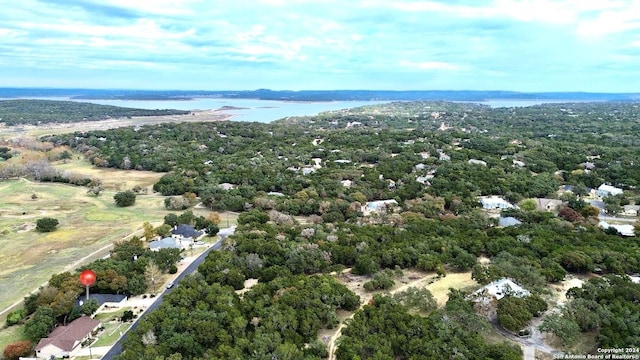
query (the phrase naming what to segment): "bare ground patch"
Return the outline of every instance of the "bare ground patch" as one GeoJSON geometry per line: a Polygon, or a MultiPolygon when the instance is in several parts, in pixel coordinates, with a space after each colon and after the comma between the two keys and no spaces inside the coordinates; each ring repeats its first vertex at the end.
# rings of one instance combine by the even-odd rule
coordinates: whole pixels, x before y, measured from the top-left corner
{"type": "MultiPolygon", "coordinates": [[[[434,273],[429,273],[411,269],[404,269],[402,276],[395,278],[396,284],[388,293],[392,294],[403,291],[410,287],[425,288],[429,289],[438,303],[438,307],[442,307],[448,299],[449,288],[461,290],[478,288],[479,284],[475,280],[471,279],[471,272],[459,273],[451,273],[444,277],[439,277],[434,273]]],[[[356,294],[360,296],[361,302],[361,307],[369,303],[373,297],[374,294],[385,293],[384,291],[369,292],[364,289],[364,283],[370,280],[369,276],[356,275],[350,274],[351,269],[347,269],[342,272],[334,275],[338,280],[356,294]]],[[[336,343],[341,334],[341,331],[346,325],[345,321],[353,317],[355,312],[338,311],[339,326],[334,329],[323,329],[318,334],[318,339],[327,344],[330,360],[335,358],[336,343]]]]}
{"type": "Polygon", "coordinates": [[[106,120],[94,121],[88,121],[69,123],[48,123],[35,126],[33,125],[1,126],[0,137],[8,138],[18,136],[39,136],[78,132],[113,129],[121,127],[150,125],[166,123],[195,122],[212,122],[223,121],[231,119],[233,115],[217,110],[195,110],[187,115],[146,116],[126,118],[115,118],[106,120]]]}

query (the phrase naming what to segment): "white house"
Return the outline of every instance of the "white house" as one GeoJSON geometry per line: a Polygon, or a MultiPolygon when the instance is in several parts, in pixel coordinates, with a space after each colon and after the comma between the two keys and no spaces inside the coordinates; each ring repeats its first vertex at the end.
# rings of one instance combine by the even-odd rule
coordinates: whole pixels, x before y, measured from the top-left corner
{"type": "Polygon", "coordinates": [[[613,196],[618,195],[623,193],[623,190],[619,188],[609,185],[603,184],[599,186],[597,190],[597,194],[602,197],[609,196],[613,196]]]}
{"type": "Polygon", "coordinates": [[[99,321],[87,316],[83,316],[64,326],[58,326],[51,332],[47,338],[42,338],[35,348],[37,358],[44,359],[68,357],[81,343],[89,339],[92,335],[101,325],[99,321]]]}
{"type": "Polygon", "coordinates": [[[638,205],[624,205],[623,207],[623,211],[621,214],[621,215],[630,216],[638,216],[638,215],[640,212],[640,206],[638,205]]]}
{"type": "Polygon", "coordinates": [[[152,251],[158,251],[162,249],[170,249],[172,248],[181,249],[183,248],[182,243],[181,241],[175,238],[171,237],[167,237],[160,240],[151,241],[149,244],[149,249],[152,251]]]}
{"type": "Polygon", "coordinates": [[[506,278],[501,279],[486,285],[478,290],[477,290],[471,295],[478,297],[486,294],[499,300],[505,296],[509,295],[517,297],[525,297],[530,295],[530,292],[522,287],[511,280],[506,278]]]}
{"type": "Polygon", "coordinates": [[[469,164],[473,164],[478,165],[487,166],[487,163],[484,161],[476,159],[469,159],[468,162],[469,164]]]}
{"type": "Polygon", "coordinates": [[[506,209],[515,208],[515,205],[511,204],[501,197],[495,196],[491,196],[489,197],[481,197],[479,201],[482,205],[483,208],[488,210],[495,209],[506,209]]]}
{"type": "Polygon", "coordinates": [[[629,224],[610,224],[604,221],[600,221],[599,226],[603,229],[613,228],[617,231],[622,235],[631,237],[635,236],[635,230],[633,225],[629,224]]]}
{"type": "Polygon", "coordinates": [[[374,213],[379,213],[387,211],[389,209],[398,205],[397,201],[393,199],[388,200],[381,200],[377,201],[367,202],[365,206],[363,206],[361,210],[365,216],[374,213]]]}

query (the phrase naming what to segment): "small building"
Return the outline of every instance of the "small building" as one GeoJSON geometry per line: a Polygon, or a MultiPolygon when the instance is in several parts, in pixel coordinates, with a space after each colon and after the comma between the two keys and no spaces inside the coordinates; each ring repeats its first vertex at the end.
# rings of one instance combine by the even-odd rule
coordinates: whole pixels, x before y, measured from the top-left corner
{"type": "Polygon", "coordinates": [[[516,206],[508,202],[501,197],[495,196],[488,197],[481,197],[480,202],[483,208],[487,210],[500,209],[505,209],[516,208],[516,206]]]}
{"type": "Polygon", "coordinates": [[[499,300],[508,295],[518,297],[526,297],[530,295],[530,292],[516,283],[510,279],[504,278],[498,280],[486,285],[473,293],[472,296],[477,297],[485,296],[487,295],[499,300]]]}
{"type": "Polygon", "coordinates": [[[500,217],[498,222],[498,226],[502,227],[506,227],[515,226],[522,224],[523,223],[519,220],[513,217],[500,217]]]}
{"type": "Polygon", "coordinates": [[[92,335],[96,332],[101,325],[99,321],[87,316],[83,316],[64,326],[58,326],[50,333],[48,337],[40,340],[35,348],[37,358],[44,359],[69,357],[72,352],[85,341],[90,339],[92,335]]]}
{"type": "MultiPolygon", "coordinates": [[[[98,308],[97,313],[103,307],[119,308],[125,305],[128,298],[125,294],[101,294],[89,293],[89,300],[94,300],[98,303],[98,308]]],[[[86,297],[83,293],[76,301],[76,306],[81,306],[87,301],[86,297]]]]}
{"type": "Polygon", "coordinates": [[[603,184],[599,186],[597,190],[597,194],[602,197],[619,195],[623,193],[623,190],[619,188],[609,185],[603,184]]]}

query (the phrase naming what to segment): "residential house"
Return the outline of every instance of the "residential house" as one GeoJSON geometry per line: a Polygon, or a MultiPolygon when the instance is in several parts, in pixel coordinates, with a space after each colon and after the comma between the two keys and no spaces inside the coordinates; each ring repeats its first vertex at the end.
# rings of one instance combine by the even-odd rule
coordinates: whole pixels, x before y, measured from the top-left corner
{"type": "Polygon", "coordinates": [[[629,224],[610,224],[604,221],[600,221],[599,224],[600,227],[605,230],[609,228],[613,228],[614,229],[623,236],[634,237],[635,235],[635,230],[633,225],[629,224]]]}
{"type": "Polygon", "coordinates": [[[599,209],[601,215],[606,213],[605,208],[606,205],[605,205],[604,201],[598,200],[590,200],[586,202],[588,203],[588,204],[599,209]]]}
{"type": "MultiPolygon", "coordinates": [[[[89,300],[95,300],[98,304],[99,307],[97,311],[100,311],[100,308],[104,307],[119,308],[125,305],[128,298],[126,295],[120,294],[99,294],[89,293],[89,300]]],[[[76,301],[76,306],[81,306],[87,301],[86,297],[83,293],[76,301]]]]}
{"type": "Polygon", "coordinates": [[[498,222],[498,226],[502,227],[506,227],[515,226],[522,224],[523,223],[519,220],[513,217],[500,217],[498,222]]]}
{"type": "Polygon", "coordinates": [[[237,186],[237,185],[229,183],[222,183],[218,185],[218,187],[224,190],[231,190],[236,188],[237,186]]]}
{"type": "Polygon", "coordinates": [[[468,162],[469,164],[473,164],[478,165],[487,166],[487,163],[484,161],[476,159],[469,159],[468,162]]]}
{"type": "Polygon", "coordinates": [[[599,186],[597,190],[597,194],[602,197],[619,195],[623,193],[623,190],[619,188],[609,185],[603,184],[599,186]]]}
{"type": "Polygon", "coordinates": [[[473,293],[472,296],[476,297],[489,296],[499,300],[505,296],[509,295],[517,297],[525,297],[530,295],[530,292],[526,289],[522,287],[510,279],[504,278],[498,280],[486,285],[473,293]]]}
{"type": "Polygon", "coordinates": [[[177,239],[172,237],[168,237],[160,240],[151,241],[149,244],[149,249],[152,251],[158,251],[162,249],[172,249],[170,248],[182,249],[182,242],[177,239]]]}
{"type": "Polygon", "coordinates": [[[398,206],[397,200],[391,199],[389,200],[383,200],[368,202],[363,206],[361,210],[365,216],[374,213],[380,213],[385,212],[391,208],[398,206]]]}
{"type": "Polygon", "coordinates": [[[480,200],[483,208],[487,210],[498,209],[505,209],[516,208],[516,206],[508,202],[501,197],[495,196],[488,197],[481,197],[480,200]]]}
{"type": "Polygon", "coordinates": [[[194,240],[198,238],[204,234],[200,231],[196,231],[192,225],[185,224],[181,224],[171,231],[174,238],[181,240],[184,239],[189,239],[194,240]]]}
{"type": "Polygon", "coordinates": [[[35,348],[37,358],[42,359],[58,358],[69,357],[71,353],[75,350],[85,341],[90,339],[92,335],[96,332],[101,325],[99,321],[87,316],[83,316],[64,326],[58,326],[51,332],[47,338],[41,339],[35,348]]]}
{"type": "Polygon", "coordinates": [[[621,215],[630,216],[638,216],[638,215],[640,212],[640,205],[624,205],[623,207],[623,211],[621,214],[621,215]]]}
{"type": "Polygon", "coordinates": [[[429,180],[434,178],[434,176],[432,175],[428,175],[424,176],[418,176],[416,177],[416,181],[424,185],[429,186],[431,185],[429,181],[429,180]]]}
{"type": "Polygon", "coordinates": [[[562,205],[562,201],[557,199],[541,198],[536,198],[536,204],[537,210],[542,210],[552,212],[557,211],[560,206],[562,205]]]}
{"type": "Polygon", "coordinates": [[[348,180],[341,180],[341,183],[343,187],[351,187],[353,185],[353,181],[346,179],[348,180]]]}

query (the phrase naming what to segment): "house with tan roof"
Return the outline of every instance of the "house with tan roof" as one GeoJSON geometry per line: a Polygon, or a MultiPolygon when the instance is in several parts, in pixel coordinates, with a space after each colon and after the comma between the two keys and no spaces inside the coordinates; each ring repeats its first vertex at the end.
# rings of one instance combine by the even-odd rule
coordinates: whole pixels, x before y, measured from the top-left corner
{"type": "Polygon", "coordinates": [[[68,357],[75,350],[85,341],[90,339],[92,335],[102,325],[99,321],[87,316],[83,316],[64,326],[58,326],[51,332],[47,338],[42,338],[35,348],[37,359],[44,359],[68,357]]]}

